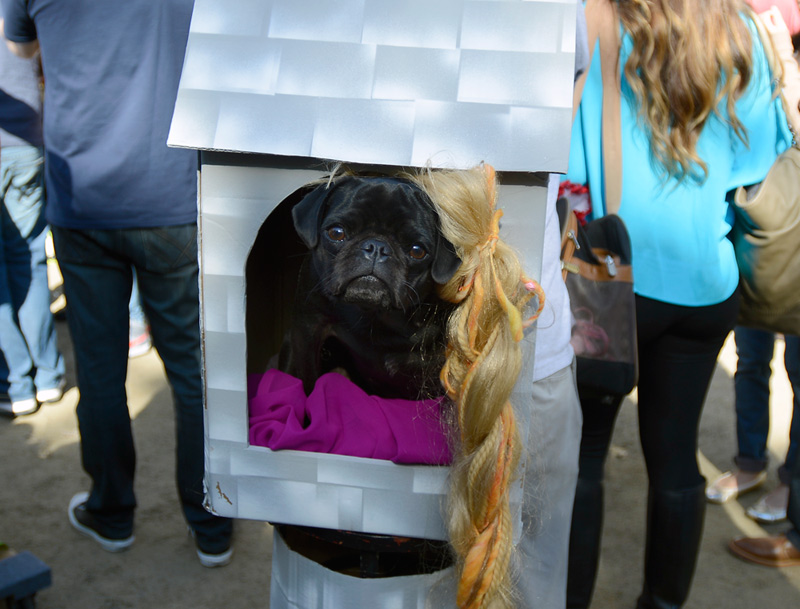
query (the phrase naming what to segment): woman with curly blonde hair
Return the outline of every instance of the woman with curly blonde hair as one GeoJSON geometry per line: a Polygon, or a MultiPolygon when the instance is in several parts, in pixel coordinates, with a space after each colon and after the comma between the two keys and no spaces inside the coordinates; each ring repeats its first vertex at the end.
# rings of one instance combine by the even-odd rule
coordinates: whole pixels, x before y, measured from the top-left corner
{"type": "MultiPolygon", "coordinates": [[[[604,215],[618,201],[618,213],[628,226],[632,244],[640,371],[638,390],[639,432],[649,480],[644,578],[638,609],[679,608],[688,597],[702,533],[705,503],[705,482],[697,464],[697,432],[704,399],[722,345],[736,322],[739,272],[729,234],[732,216],[726,193],[737,187],[762,181],[774,160],[791,142],[785,118],[771,86],[772,78],[751,12],[742,0],[589,0],[585,6],[590,31],[599,31],[601,49],[611,47],[616,63],[615,83],[621,92],[619,108],[621,175],[603,175],[603,138],[613,142],[615,133],[601,133],[604,87],[614,86],[614,80],[602,76],[600,53],[596,48],[573,129],[568,180],[589,184],[594,216],[604,215]]],[[[568,608],[589,606],[600,548],[603,467],[622,396],[591,395],[581,391],[584,425],[570,549],[568,608]]]]}

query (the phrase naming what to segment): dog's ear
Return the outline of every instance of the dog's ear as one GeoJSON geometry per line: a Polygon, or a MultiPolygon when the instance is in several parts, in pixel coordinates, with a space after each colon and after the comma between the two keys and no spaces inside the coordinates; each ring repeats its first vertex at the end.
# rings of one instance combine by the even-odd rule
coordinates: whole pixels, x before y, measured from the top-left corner
{"type": "Polygon", "coordinates": [[[310,192],[292,208],[292,217],[295,228],[305,245],[312,249],[317,245],[319,238],[319,227],[324,216],[325,204],[329,196],[336,186],[327,182],[320,185],[310,192]]]}
{"type": "Polygon", "coordinates": [[[442,285],[451,279],[460,266],[462,262],[456,253],[455,247],[439,233],[434,261],[431,270],[431,276],[436,283],[442,285]]]}

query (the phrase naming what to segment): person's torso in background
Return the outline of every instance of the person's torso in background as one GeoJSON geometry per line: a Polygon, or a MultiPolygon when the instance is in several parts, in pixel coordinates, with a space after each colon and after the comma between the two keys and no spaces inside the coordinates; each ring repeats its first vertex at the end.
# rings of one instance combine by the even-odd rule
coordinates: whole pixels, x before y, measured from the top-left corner
{"type": "MultiPolygon", "coordinates": [[[[719,107],[721,116],[711,115],[698,140],[697,152],[709,167],[708,177],[701,183],[666,179],[651,157],[647,131],[642,129],[636,104],[631,96],[626,77],[622,76],[621,123],[623,175],[621,204],[618,212],[629,230],[633,251],[634,287],[637,294],[668,303],[687,306],[703,306],[725,301],[737,287],[739,274],[731,242],[726,238],[731,227],[732,213],[725,194],[736,186],[756,183],[764,177],[777,156],[790,144],[791,138],[779,100],[772,95],[771,78],[755,26],[751,25],[751,34],[754,38],[754,70],[749,87],[736,104],[736,112],[748,135],[748,144],[743,143],[728,125],[724,100],[719,107]]],[[[594,213],[603,216],[602,101],[602,83],[599,62],[593,62],[584,88],[579,115],[573,130],[568,177],[572,182],[589,183],[594,213]]],[[[620,63],[624,66],[632,48],[631,37],[623,36],[620,63]]]]}
{"type": "Polygon", "coordinates": [[[0,144],[4,147],[29,145],[39,147],[43,146],[42,127],[42,112],[41,83],[38,58],[24,59],[15,56],[4,44],[0,44],[0,144]]]}
{"type": "Polygon", "coordinates": [[[166,142],[180,76],[194,0],[102,0],[4,0],[6,36],[17,42],[39,39],[45,80],[44,107],[44,141],[48,207],[47,216],[51,224],[69,228],[100,229],[165,226],[195,222],[196,216],[196,182],[197,154],[193,151],[167,148],[166,142]]]}

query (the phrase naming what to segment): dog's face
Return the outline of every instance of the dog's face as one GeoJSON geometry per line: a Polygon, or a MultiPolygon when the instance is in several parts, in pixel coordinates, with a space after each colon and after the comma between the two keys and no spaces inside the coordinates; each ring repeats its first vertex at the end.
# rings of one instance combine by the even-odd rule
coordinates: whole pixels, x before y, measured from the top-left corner
{"type": "Polygon", "coordinates": [[[420,188],[408,181],[396,178],[344,177],[331,184],[317,187],[295,206],[292,213],[296,230],[311,251],[313,268],[323,294],[332,301],[341,301],[364,309],[387,310],[404,310],[427,299],[431,294],[436,283],[445,283],[456,271],[460,263],[451,244],[441,236],[437,215],[429,198],[420,188]]]}

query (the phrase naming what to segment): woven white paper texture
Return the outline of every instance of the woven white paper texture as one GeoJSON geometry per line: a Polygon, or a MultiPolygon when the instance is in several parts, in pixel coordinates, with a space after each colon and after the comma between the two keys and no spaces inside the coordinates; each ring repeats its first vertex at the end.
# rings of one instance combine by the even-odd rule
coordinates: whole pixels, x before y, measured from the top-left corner
{"type": "MultiPolygon", "coordinates": [[[[226,516],[337,529],[435,539],[447,538],[442,513],[447,491],[448,467],[399,465],[386,461],[300,451],[276,451],[248,445],[247,364],[247,334],[245,306],[247,295],[246,264],[260,227],[281,202],[302,186],[327,174],[321,170],[289,169],[266,166],[248,166],[239,162],[230,164],[203,163],[201,172],[200,233],[201,303],[204,358],[207,504],[213,511],[226,516]]],[[[504,210],[502,235],[521,254],[528,275],[539,276],[546,187],[500,185],[499,204],[504,210]]],[[[522,343],[526,360],[511,402],[526,406],[530,398],[533,340],[530,336],[522,343]]],[[[518,535],[521,488],[516,487],[512,499],[518,535]]],[[[527,429],[527,408],[520,409],[520,429],[527,429]]],[[[216,155],[237,162],[245,155],[216,155]]]]}
{"type": "Polygon", "coordinates": [[[168,144],[196,149],[276,154],[395,166],[470,167],[484,160],[502,171],[567,171],[574,63],[576,0],[229,0],[196,0],[181,82],[168,144]]]}
{"type": "Polygon", "coordinates": [[[272,569],[270,587],[270,609],[455,609],[455,579],[452,567],[430,574],[372,579],[364,579],[335,572],[298,554],[290,549],[276,532],[273,539],[272,569]]]}

